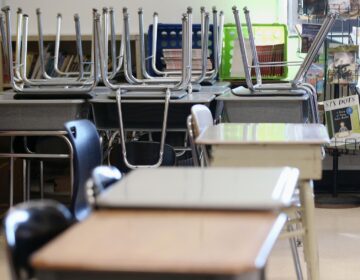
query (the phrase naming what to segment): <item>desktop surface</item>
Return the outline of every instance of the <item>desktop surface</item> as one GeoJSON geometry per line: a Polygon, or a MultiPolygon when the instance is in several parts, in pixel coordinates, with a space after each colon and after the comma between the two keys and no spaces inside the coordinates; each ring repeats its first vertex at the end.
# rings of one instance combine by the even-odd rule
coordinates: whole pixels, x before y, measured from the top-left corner
{"type": "Polygon", "coordinates": [[[111,208],[185,209],[228,210],[270,210],[279,209],[289,206],[292,201],[292,196],[296,187],[299,174],[297,169],[286,167],[278,168],[174,168],[140,169],[134,171],[99,195],[97,202],[98,207],[111,208]]]}
{"type": "MultiPolygon", "coordinates": [[[[122,273],[131,273],[135,276],[140,274],[151,273],[150,278],[153,273],[191,275],[236,275],[264,268],[268,256],[286,221],[286,215],[269,212],[229,212],[193,211],[105,210],[95,211],[87,220],[73,226],[58,237],[48,243],[33,255],[31,262],[37,272],[43,271],[57,279],[67,279],[64,273],[83,272],[89,272],[90,279],[93,272],[114,273],[120,277],[122,273]]],[[[97,279],[107,279],[105,274],[97,279]]]]}
{"type": "Polygon", "coordinates": [[[208,127],[196,140],[196,143],[213,145],[220,144],[280,144],[325,144],[330,141],[326,127],[321,124],[296,124],[274,123],[223,123],[218,125],[208,127]]]}

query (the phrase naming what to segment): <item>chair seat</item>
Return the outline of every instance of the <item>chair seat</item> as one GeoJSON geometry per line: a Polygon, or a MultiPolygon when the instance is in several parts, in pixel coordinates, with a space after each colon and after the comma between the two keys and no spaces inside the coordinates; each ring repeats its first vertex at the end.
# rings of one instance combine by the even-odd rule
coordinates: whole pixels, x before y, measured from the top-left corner
{"type": "MultiPolygon", "coordinates": [[[[137,165],[153,165],[158,161],[159,157],[160,143],[158,142],[136,141],[126,142],[127,158],[130,164],[137,165]]],[[[122,172],[129,172],[130,170],[125,164],[124,162],[121,145],[120,144],[113,147],[110,153],[110,164],[115,166],[122,172]]],[[[176,155],[174,149],[169,145],[165,144],[164,149],[163,160],[161,166],[174,166],[176,163],[176,155]]]]}

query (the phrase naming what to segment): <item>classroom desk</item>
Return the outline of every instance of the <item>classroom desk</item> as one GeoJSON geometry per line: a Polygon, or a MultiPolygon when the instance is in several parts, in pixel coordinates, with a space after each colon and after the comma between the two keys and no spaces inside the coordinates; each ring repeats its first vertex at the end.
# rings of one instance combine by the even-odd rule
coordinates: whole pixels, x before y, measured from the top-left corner
{"type": "Polygon", "coordinates": [[[309,95],[302,91],[296,90],[298,91],[293,91],[295,96],[282,96],[276,91],[273,95],[263,96],[257,92],[251,95],[239,96],[232,94],[231,91],[218,96],[216,100],[219,102],[223,102],[224,110],[224,115],[228,122],[235,122],[274,123],[278,122],[281,123],[285,122],[292,123],[305,123],[311,120],[310,100],[309,95]]]}
{"type": "MultiPolygon", "coordinates": [[[[153,130],[157,131],[161,130],[163,119],[165,97],[161,99],[156,100],[148,99],[137,100],[133,99],[123,99],[122,102],[123,115],[125,128],[131,130],[153,130]]],[[[213,93],[204,92],[198,93],[194,92],[179,99],[170,99],[167,130],[178,131],[186,131],[186,120],[190,112],[192,105],[199,104],[210,106],[217,96],[213,93]]],[[[109,98],[110,94],[114,95],[114,93],[98,93],[89,101],[92,107],[94,122],[98,129],[105,130],[119,130],[118,110],[115,98],[109,98]]]]}
{"type": "Polygon", "coordinates": [[[303,208],[302,223],[305,230],[304,239],[304,252],[308,270],[309,279],[318,280],[319,276],[318,257],[317,244],[314,227],[314,204],[312,180],[321,179],[322,171],[322,146],[330,141],[325,126],[318,124],[286,124],[252,123],[248,124],[240,123],[226,123],[209,127],[196,139],[196,143],[202,145],[212,145],[211,166],[246,166],[250,167],[265,166],[291,166],[300,169],[300,198],[303,208]]]}
{"type": "Polygon", "coordinates": [[[76,225],[35,253],[31,261],[37,272],[37,279],[194,279],[264,279],[264,268],[269,254],[286,221],[286,214],[274,210],[289,206],[295,189],[298,176],[298,169],[286,168],[176,168],[137,169],[102,193],[97,201],[97,211],[93,212],[87,220],[76,225]],[[113,207],[112,211],[105,207],[113,207]]]}
{"type": "MultiPolygon", "coordinates": [[[[64,123],[71,120],[84,118],[88,118],[90,109],[89,104],[84,100],[73,99],[59,100],[20,100],[14,99],[15,92],[11,91],[7,91],[0,94],[0,137],[10,137],[10,146],[8,150],[0,152],[0,158],[10,158],[10,192],[9,205],[13,206],[14,196],[13,190],[14,186],[14,160],[17,158],[23,160],[23,194],[24,200],[30,196],[28,179],[26,178],[30,171],[30,160],[35,159],[39,160],[41,171],[43,168],[43,161],[47,159],[69,159],[70,165],[70,182],[71,188],[73,183],[73,167],[72,163],[73,155],[73,148],[66,135],[67,134],[64,130],[64,123]],[[28,149],[26,146],[22,147],[21,151],[17,151],[13,146],[13,141],[17,137],[56,137],[62,139],[68,147],[68,151],[64,151],[64,153],[37,153],[28,149]]],[[[43,183],[41,178],[40,186],[41,194],[43,194],[43,183]]]]}
{"type": "Polygon", "coordinates": [[[92,214],[87,220],[72,227],[33,255],[31,262],[37,272],[36,275],[38,280],[59,279],[103,279],[204,279],[263,279],[263,271],[267,258],[286,221],[286,215],[267,212],[228,212],[194,211],[100,210],[92,214]]]}
{"type": "Polygon", "coordinates": [[[139,169],[132,172],[123,179],[100,194],[96,201],[99,208],[117,208],[178,209],[235,210],[261,210],[268,211],[281,210],[292,205],[292,199],[297,183],[299,173],[298,169],[286,167],[259,168],[168,168],[139,169]]]}

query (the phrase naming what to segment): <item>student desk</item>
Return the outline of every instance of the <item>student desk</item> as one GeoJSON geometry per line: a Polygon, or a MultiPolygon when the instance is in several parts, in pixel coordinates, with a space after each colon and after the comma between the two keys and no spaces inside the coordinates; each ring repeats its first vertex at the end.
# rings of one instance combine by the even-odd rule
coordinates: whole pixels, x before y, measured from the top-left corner
{"type": "Polygon", "coordinates": [[[300,198],[303,208],[302,223],[305,230],[304,239],[304,252],[307,264],[309,278],[315,280],[319,279],[318,255],[316,238],[314,227],[314,205],[312,180],[321,179],[322,171],[322,146],[330,141],[328,135],[326,128],[322,125],[318,124],[271,124],[260,123],[256,124],[252,123],[248,124],[242,123],[227,123],[209,127],[196,139],[196,143],[202,145],[212,145],[212,155],[211,166],[246,166],[250,167],[263,166],[291,166],[300,169],[300,198]]]}
{"type": "Polygon", "coordinates": [[[263,279],[263,270],[268,256],[286,221],[286,215],[272,210],[289,204],[296,185],[298,170],[291,168],[213,168],[206,169],[195,168],[161,168],[157,169],[142,169],[136,170],[101,194],[98,202],[99,210],[94,212],[87,220],[74,226],[37,252],[32,258],[32,263],[36,270],[38,279],[221,279],[263,279]],[[256,206],[261,206],[262,210],[255,210],[256,206]],[[103,207],[114,207],[113,211],[103,207]],[[259,193],[263,186],[263,194],[259,193]],[[128,204],[122,205],[125,200],[128,204]]]}
{"type": "Polygon", "coordinates": [[[296,187],[299,174],[298,169],[286,167],[259,168],[173,168],[145,169],[139,169],[132,172],[119,182],[99,195],[97,199],[97,205],[101,208],[123,208],[174,209],[239,210],[262,210],[266,211],[281,210],[292,205],[292,197],[296,187]]]}
{"type": "Polygon", "coordinates": [[[37,272],[37,279],[42,280],[55,279],[59,280],[86,279],[130,279],[134,280],[163,279],[235,279],[263,279],[262,271],[269,253],[280,233],[286,221],[286,214],[277,214],[269,212],[228,212],[194,211],[105,210],[101,210],[92,214],[87,220],[72,227],[33,255],[32,264],[37,272]]]}
{"type": "MultiPolygon", "coordinates": [[[[26,177],[27,172],[29,175],[30,165],[27,160],[36,159],[40,160],[40,167],[42,170],[43,164],[43,160],[50,159],[69,159],[70,163],[70,183],[72,187],[73,173],[72,165],[73,149],[66,135],[64,127],[64,123],[71,120],[83,118],[88,118],[89,112],[89,104],[84,100],[75,100],[70,99],[62,100],[18,100],[14,99],[14,91],[8,91],[0,94],[0,137],[10,137],[10,143],[8,151],[0,151],[0,158],[10,158],[10,207],[13,203],[14,167],[14,159],[19,158],[24,160],[23,179],[24,191],[24,199],[29,196],[29,185],[26,193],[26,185],[28,185],[26,177]],[[62,139],[68,147],[68,151],[64,151],[64,153],[37,153],[28,149],[26,145],[19,150],[14,149],[13,141],[15,137],[57,137],[62,139]]],[[[42,182],[39,189],[43,190],[42,182]]]]}
{"type": "MultiPolygon", "coordinates": [[[[122,102],[123,115],[125,128],[129,130],[145,130],[149,131],[154,130],[158,131],[161,130],[163,119],[165,97],[162,99],[123,99],[122,102]]],[[[168,130],[177,131],[182,131],[186,130],[186,120],[190,112],[192,105],[198,104],[202,104],[209,107],[211,103],[215,101],[216,95],[212,93],[203,92],[199,93],[194,92],[179,99],[170,99],[168,118],[168,130]]],[[[106,93],[97,93],[93,99],[89,100],[92,108],[94,121],[97,128],[101,130],[119,130],[118,110],[114,94],[113,92],[108,92],[106,93]],[[113,98],[109,98],[110,94],[114,96],[113,98]]]]}

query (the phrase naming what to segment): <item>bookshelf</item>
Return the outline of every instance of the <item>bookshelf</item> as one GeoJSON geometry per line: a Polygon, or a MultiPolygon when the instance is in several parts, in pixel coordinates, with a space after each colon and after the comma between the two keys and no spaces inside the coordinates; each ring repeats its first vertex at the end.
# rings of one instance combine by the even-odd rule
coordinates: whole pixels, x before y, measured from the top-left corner
{"type": "MultiPolygon", "coordinates": [[[[64,64],[67,60],[68,65],[63,65],[63,70],[72,71],[77,71],[76,66],[76,44],[75,35],[61,35],[60,51],[60,55],[62,54],[64,57],[64,64]],[[74,58],[65,59],[70,56],[74,58]],[[74,65],[69,65],[72,63],[74,65]]],[[[139,78],[141,74],[141,64],[138,58],[140,57],[139,50],[140,52],[139,35],[131,35],[130,38],[132,46],[132,54],[134,66],[136,70],[136,74],[139,78]]],[[[28,57],[29,57],[28,64],[33,63],[37,63],[32,60],[37,58],[38,52],[38,35],[29,35],[28,40],[28,57]],[[30,58],[29,56],[33,56],[33,59],[30,58]]],[[[1,49],[0,52],[0,92],[11,88],[11,86],[6,75],[2,59],[1,49]]],[[[44,35],[44,43],[45,49],[48,45],[49,56],[50,55],[49,59],[53,58],[54,53],[55,39],[55,35],[44,35]]],[[[84,57],[90,57],[91,51],[91,35],[82,35],[82,42],[84,57]]],[[[36,78],[35,77],[32,72],[35,65],[33,64],[33,68],[30,67],[28,76],[32,78],[36,78]]],[[[121,35],[116,36],[117,45],[118,47],[121,40],[121,35]]],[[[16,37],[14,36],[12,37],[13,45],[13,49],[15,49],[15,43],[16,37]]]]}

